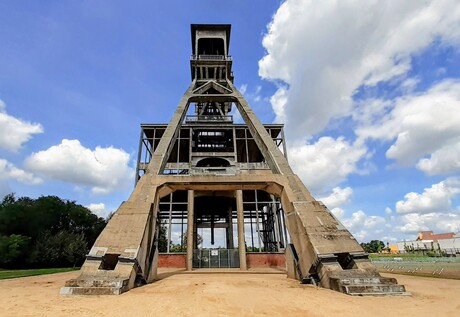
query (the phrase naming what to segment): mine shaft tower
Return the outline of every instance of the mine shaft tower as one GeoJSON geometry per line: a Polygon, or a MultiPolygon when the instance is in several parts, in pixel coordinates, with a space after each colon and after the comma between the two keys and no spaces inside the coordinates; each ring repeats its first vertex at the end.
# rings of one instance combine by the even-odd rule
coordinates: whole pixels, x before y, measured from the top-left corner
{"type": "Polygon", "coordinates": [[[271,253],[285,253],[288,275],[306,283],[312,283],[349,294],[398,294],[406,292],[395,280],[381,277],[356,240],[322,203],[315,200],[287,163],[283,125],[261,123],[233,82],[232,59],[229,53],[231,25],[195,25],[191,25],[192,55],[190,60],[191,84],[181,99],[169,124],[142,124],[136,175],[136,186],[128,200],[122,203],[92,247],[78,277],[68,281],[61,290],[61,294],[119,294],[141,284],[155,281],[159,252],[170,253],[174,250],[184,251],[186,269],[234,267],[247,270],[248,251],[271,253]],[[236,124],[233,120],[234,111],[240,115],[245,124],[236,124]]]}

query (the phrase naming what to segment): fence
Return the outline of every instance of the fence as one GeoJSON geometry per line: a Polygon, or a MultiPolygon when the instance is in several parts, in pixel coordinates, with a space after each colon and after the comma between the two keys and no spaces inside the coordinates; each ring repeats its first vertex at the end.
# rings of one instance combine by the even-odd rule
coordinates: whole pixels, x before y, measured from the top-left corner
{"type": "Polygon", "coordinates": [[[195,249],[193,257],[193,268],[239,268],[240,266],[238,249],[195,249]]]}
{"type": "Polygon", "coordinates": [[[450,278],[460,278],[460,257],[435,257],[431,258],[427,257],[413,258],[396,257],[392,258],[382,258],[370,259],[376,265],[380,272],[395,273],[401,273],[417,275],[432,276],[450,278]]]}

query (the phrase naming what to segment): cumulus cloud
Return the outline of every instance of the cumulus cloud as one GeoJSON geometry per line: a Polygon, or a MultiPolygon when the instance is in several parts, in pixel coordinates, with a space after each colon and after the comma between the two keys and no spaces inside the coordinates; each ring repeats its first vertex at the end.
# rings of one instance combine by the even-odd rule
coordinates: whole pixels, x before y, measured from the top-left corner
{"type": "Polygon", "coordinates": [[[90,186],[93,193],[98,194],[107,194],[116,190],[132,184],[133,174],[133,170],[129,165],[129,154],[122,150],[111,147],[105,148],[97,147],[93,150],[86,148],[80,144],[79,140],[70,140],[64,139],[60,144],[53,146],[46,150],[34,153],[25,160],[25,166],[30,170],[45,177],[81,185],[90,186]]]}
{"type": "Polygon", "coordinates": [[[429,158],[420,159],[416,167],[421,170],[428,175],[433,175],[448,174],[460,171],[460,139],[458,142],[454,141],[451,145],[447,142],[440,148],[432,153],[429,158]]]}
{"type": "Polygon", "coordinates": [[[344,209],[340,207],[350,201],[353,192],[350,187],[343,188],[335,187],[329,195],[324,197],[319,197],[318,200],[324,203],[328,208],[338,219],[342,219],[345,213],[344,209]]]}
{"type": "Polygon", "coordinates": [[[398,163],[405,165],[412,164],[418,160],[417,167],[429,175],[444,174],[460,171],[460,124],[460,82],[449,80],[445,80],[435,85],[425,92],[409,95],[395,99],[392,106],[388,101],[379,101],[375,100],[369,104],[381,110],[381,112],[375,111],[373,116],[366,113],[362,114],[358,111],[355,117],[360,119],[363,124],[357,130],[358,138],[365,139],[369,138],[394,141],[386,153],[387,158],[395,159],[398,163]],[[429,158],[424,157],[429,154],[429,158]]]}
{"type": "Polygon", "coordinates": [[[341,206],[349,201],[351,197],[353,192],[351,188],[349,187],[344,188],[336,187],[335,187],[329,195],[325,197],[318,198],[318,200],[322,201],[329,209],[333,209],[341,206]]]}
{"type": "Polygon", "coordinates": [[[11,179],[27,184],[32,185],[36,185],[42,183],[42,179],[39,178],[30,173],[18,168],[13,164],[4,159],[0,159],[0,180],[2,179],[6,180],[7,179],[11,179]]]}
{"type": "MultiPolygon", "coordinates": [[[[395,212],[387,206],[384,211],[385,216],[368,215],[363,210],[359,210],[353,213],[348,217],[343,209],[339,207],[333,208],[332,212],[337,215],[346,228],[361,242],[376,239],[383,241],[401,241],[405,239],[414,240],[418,232],[426,230],[431,230],[435,232],[460,232],[460,206],[452,206],[455,197],[460,193],[460,177],[452,177],[426,188],[422,193],[411,192],[405,195],[405,199],[397,202],[395,208],[395,212]]],[[[327,197],[333,202],[339,203],[343,201],[348,201],[349,195],[345,189],[335,189],[333,193],[327,197]]]]}
{"type": "Polygon", "coordinates": [[[109,212],[106,208],[105,204],[103,203],[92,203],[84,207],[88,208],[91,212],[92,212],[98,216],[104,218],[108,216],[109,212]]]}
{"type": "Polygon", "coordinates": [[[11,151],[16,151],[21,148],[22,145],[31,139],[34,134],[43,133],[43,128],[40,124],[36,123],[31,123],[11,116],[6,113],[6,106],[4,102],[0,99],[0,148],[2,148],[11,151]]]}
{"type": "Polygon", "coordinates": [[[407,193],[404,197],[406,199],[396,202],[396,212],[400,214],[426,214],[438,212],[449,212],[451,209],[452,198],[456,195],[460,193],[460,178],[449,178],[449,179],[433,185],[429,188],[425,188],[422,194],[414,192],[407,193]]]}
{"type": "MultiPolygon", "coordinates": [[[[411,56],[427,48],[436,40],[443,45],[460,44],[460,8],[455,0],[437,1],[407,1],[403,2],[373,1],[334,1],[286,0],[280,7],[274,16],[263,39],[266,54],[259,62],[259,73],[262,78],[276,81],[287,84],[281,86],[272,99],[272,107],[278,119],[286,123],[286,133],[297,140],[321,131],[331,119],[348,115],[352,112],[353,95],[360,86],[365,85],[369,86],[406,74],[411,67],[411,56]]],[[[415,82],[405,82],[403,88],[413,86],[415,82]]]]}
{"type": "Polygon", "coordinates": [[[306,184],[313,192],[318,191],[323,191],[325,188],[337,185],[341,182],[351,173],[358,172],[357,162],[366,155],[367,151],[365,147],[357,144],[350,144],[341,137],[334,139],[330,137],[322,137],[316,143],[297,146],[289,149],[289,160],[293,168],[306,184]]]}
{"type": "Polygon", "coordinates": [[[335,207],[335,208],[329,210],[334,214],[334,216],[340,220],[342,220],[342,218],[343,218],[345,214],[345,210],[344,209],[339,207],[335,207]]]}
{"type": "Polygon", "coordinates": [[[437,232],[460,232],[460,217],[459,213],[452,212],[444,213],[433,212],[433,213],[422,214],[414,213],[403,215],[401,218],[402,225],[396,227],[395,230],[402,233],[415,235],[419,232],[429,230],[437,232]]]}
{"type": "Polygon", "coordinates": [[[386,222],[384,218],[379,216],[371,216],[367,215],[364,211],[358,210],[352,214],[350,218],[341,219],[343,224],[359,241],[363,241],[371,235],[368,233],[375,231],[380,229],[378,228],[383,228],[386,222]]]}

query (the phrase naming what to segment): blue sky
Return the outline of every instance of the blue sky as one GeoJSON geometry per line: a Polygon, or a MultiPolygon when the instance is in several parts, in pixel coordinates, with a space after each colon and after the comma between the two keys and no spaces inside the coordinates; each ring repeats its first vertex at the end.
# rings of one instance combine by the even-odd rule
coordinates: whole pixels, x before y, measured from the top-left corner
{"type": "Polygon", "coordinates": [[[234,1],[58,1],[5,1],[0,3],[0,196],[13,192],[18,196],[55,195],[78,202],[103,215],[115,210],[129,195],[133,187],[140,123],[167,123],[190,81],[189,58],[191,52],[190,23],[231,23],[232,27],[230,46],[236,83],[263,122],[280,122],[285,124],[290,163],[316,198],[321,199],[361,241],[380,239],[386,242],[414,238],[419,230],[460,231],[460,12],[458,1],[321,1],[291,0],[283,1],[234,1]]]}

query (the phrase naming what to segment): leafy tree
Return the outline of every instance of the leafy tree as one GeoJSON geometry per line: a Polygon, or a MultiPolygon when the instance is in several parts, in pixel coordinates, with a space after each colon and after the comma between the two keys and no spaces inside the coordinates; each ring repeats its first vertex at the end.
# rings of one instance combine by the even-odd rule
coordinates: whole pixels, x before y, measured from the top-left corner
{"type": "Polygon", "coordinates": [[[78,265],[82,263],[90,245],[92,245],[106,224],[106,220],[93,214],[86,208],[72,201],[64,200],[56,196],[43,196],[36,199],[25,197],[16,198],[13,193],[4,197],[0,204],[0,267],[22,267],[29,266],[40,267],[78,265]]]}
{"type": "Polygon", "coordinates": [[[61,231],[54,235],[50,234],[50,232],[46,232],[41,236],[37,242],[34,256],[35,258],[35,262],[41,266],[51,266],[55,267],[66,266],[75,266],[83,263],[85,256],[89,250],[83,234],[78,234],[67,231],[61,231]]]}
{"type": "MultiPolygon", "coordinates": [[[[167,229],[166,225],[162,224],[159,226],[158,247],[159,252],[167,252],[168,239],[167,234],[167,229]]],[[[187,234],[185,231],[181,236],[182,244],[173,244],[171,240],[170,242],[169,249],[170,252],[185,252],[187,249],[187,234]]],[[[200,245],[203,241],[203,237],[199,234],[197,234],[197,245],[200,245]]]]}
{"type": "MultiPolygon", "coordinates": [[[[185,231],[181,236],[181,238],[183,242],[184,247],[184,251],[186,251],[187,241],[187,234],[185,231]]],[[[196,245],[198,246],[202,244],[203,240],[202,236],[201,235],[197,233],[196,236],[196,245]]]]}
{"type": "Polygon", "coordinates": [[[378,240],[372,240],[368,243],[361,243],[361,245],[366,253],[378,253],[382,251],[385,247],[385,245],[382,241],[378,240]]]}
{"type": "Polygon", "coordinates": [[[11,194],[7,194],[3,199],[1,205],[0,203],[0,208],[7,207],[15,203],[16,201],[15,194],[13,193],[9,193],[11,194]]]}
{"type": "Polygon", "coordinates": [[[85,257],[88,252],[88,246],[84,235],[80,233],[81,234],[72,234],[75,236],[69,238],[73,239],[68,243],[64,249],[63,255],[65,259],[66,259],[68,263],[73,265],[73,267],[80,265],[84,262],[85,257]]]}
{"type": "Polygon", "coordinates": [[[167,252],[167,247],[168,241],[167,234],[167,230],[166,226],[161,224],[158,229],[159,230],[158,241],[158,251],[161,252],[167,252]]]}
{"type": "Polygon", "coordinates": [[[10,267],[25,267],[25,261],[29,248],[30,238],[25,236],[13,234],[9,236],[0,236],[0,266],[9,268],[10,267]]]}

